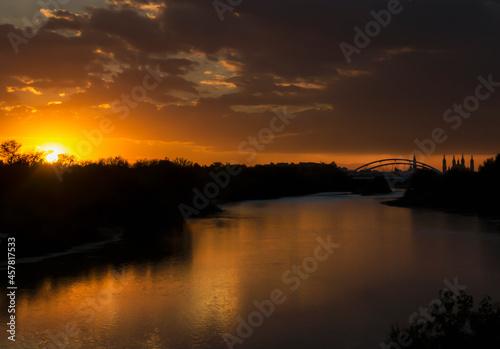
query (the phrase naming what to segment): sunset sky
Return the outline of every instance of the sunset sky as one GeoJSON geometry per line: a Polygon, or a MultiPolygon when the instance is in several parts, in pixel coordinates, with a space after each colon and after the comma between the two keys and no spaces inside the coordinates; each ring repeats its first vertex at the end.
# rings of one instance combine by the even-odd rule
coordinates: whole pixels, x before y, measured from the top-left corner
{"type": "Polygon", "coordinates": [[[133,161],[142,158],[183,157],[202,164],[231,161],[243,163],[334,161],[347,167],[385,157],[409,157],[413,151],[420,150],[415,141],[431,138],[435,129],[442,129],[439,140],[425,158],[417,154],[417,158],[439,168],[443,153],[451,161],[452,156],[464,154],[468,162],[472,153],[478,161],[500,152],[500,44],[500,0],[402,0],[390,18],[385,26],[377,25],[380,31],[347,59],[341,49],[341,42],[355,47],[355,35],[374,19],[374,13],[387,13],[390,1],[340,0],[216,0],[194,0],[15,0],[0,4],[0,140],[17,139],[27,148],[58,142],[82,160],[118,155],[133,161]],[[255,137],[276,118],[273,108],[296,115],[259,150],[250,162],[248,137],[255,137]],[[471,111],[445,113],[465,102],[471,111]],[[27,28],[34,19],[39,21],[37,31],[27,28]],[[121,99],[130,94],[128,103],[121,99]],[[488,86],[478,84],[490,80],[488,86]]]}

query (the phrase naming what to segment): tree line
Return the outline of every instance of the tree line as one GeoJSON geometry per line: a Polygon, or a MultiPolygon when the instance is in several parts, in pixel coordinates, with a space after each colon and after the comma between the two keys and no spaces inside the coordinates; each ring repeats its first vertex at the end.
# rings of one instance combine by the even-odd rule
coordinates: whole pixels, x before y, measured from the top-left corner
{"type": "Polygon", "coordinates": [[[427,207],[452,210],[466,212],[474,212],[483,213],[489,215],[498,216],[500,211],[500,153],[495,157],[489,158],[480,166],[478,172],[474,172],[464,169],[453,169],[442,175],[432,171],[418,171],[412,176],[409,188],[406,191],[404,197],[397,201],[397,205],[417,207],[427,207]]]}
{"type": "MultiPolygon", "coordinates": [[[[76,242],[102,239],[102,228],[124,230],[125,234],[165,234],[173,229],[179,232],[185,221],[178,207],[183,203],[191,205],[196,189],[201,189],[212,180],[211,174],[224,170],[226,165],[219,162],[203,166],[183,158],[139,160],[132,164],[122,157],[118,156],[94,161],[79,161],[70,155],[58,155],[57,163],[48,163],[44,159],[47,153],[38,150],[22,152],[20,144],[15,141],[5,141],[0,146],[0,156],[2,160],[0,167],[0,232],[15,234],[36,250],[42,246],[58,249],[76,242]],[[62,182],[55,173],[60,165],[66,168],[62,182]]],[[[353,182],[347,174],[339,169],[335,163],[311,166],[238,165],[241,169],[236,176],[230,177],[230,183],[200,212],[199,216],[219,211],[217,204],[232,201],[275,198],[294,195],[302,195],[328,191],[351,191],[353,182]]]]}

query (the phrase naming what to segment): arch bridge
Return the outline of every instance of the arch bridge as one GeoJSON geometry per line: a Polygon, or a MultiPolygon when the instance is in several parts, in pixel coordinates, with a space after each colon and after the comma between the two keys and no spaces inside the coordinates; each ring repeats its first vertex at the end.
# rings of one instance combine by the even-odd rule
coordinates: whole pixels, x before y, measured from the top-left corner
{"type": "Polygon", "coordinates": [[[422,162],[416,161],[415,157],[413,160],[395,158],[388,159],[383,159],[371,162],[357,168],[349,174],[357,180],[373,180],[374,178],[382,176],[387,182],[392,190],[399,188],[406,188],[413,173],[418,169],[424,169],[433,171],[440,174],[442,172],[435,168],[422,162]],[[396,167],[401,166],[402,168],[396,167]]]}
{"type": "Polygon", "coordinates": [[[369,171],[379,168],[387,166],[395,166],[400,165],[409,166],[413,171],[417,169],[422,169],[431,170],[441,174],[439,170],[429,165],[422,162],[416,161],[416,159],[411,160],[405,159],[391,158],[393,159],[383,159],[371,162],[363,165],[355,169],[354,172],[358,172],[369,171]]]}

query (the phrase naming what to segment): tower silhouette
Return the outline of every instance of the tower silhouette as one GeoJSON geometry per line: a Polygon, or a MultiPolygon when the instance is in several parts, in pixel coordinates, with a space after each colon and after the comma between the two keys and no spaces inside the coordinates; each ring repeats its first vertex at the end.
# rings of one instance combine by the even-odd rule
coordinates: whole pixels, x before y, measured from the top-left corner
{"type": "Polygon", "coordinates": [[[462,157],[460,160],[456,160],[454,155],[453,157],[452,164],[451,166],[447,168],[447,161],[445,155],[443,155],[442,166],[443,164],[443,173],[446,173],[447,171],[454,170],[464,170],[474,172],[475,170],[474,160],[472,154],[471,156],[470,163],[470,167],[466,167],[464,155],[462,153],[462,157]]]}

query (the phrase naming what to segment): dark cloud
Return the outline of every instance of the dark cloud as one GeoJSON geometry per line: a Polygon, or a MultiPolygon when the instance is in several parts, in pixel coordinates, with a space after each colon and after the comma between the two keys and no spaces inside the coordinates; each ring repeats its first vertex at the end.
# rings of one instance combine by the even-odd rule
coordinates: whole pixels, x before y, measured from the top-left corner
{"type": "Polygon", "coordinates": [[[252,112],[243,112],[240,108],[286,106],[296,108],[298,116],[285,131],[289,136],[277,138],[265,151],[296,153],[407,153],[415,148],[414,139],[429,137],[433,128],[440,127],[447,131],[450,140],[440,146],[443,151],[494,153],[500,150],[498,109],[500,89],[488,99],[455,131],[442,118],[445,111],[474,92],[480,75],[500,81],[498,38],[500,34],[500,2],[488,0],[400,0],[403,8],[379,34],[348,63],[339,47],[341,41],[354,46],[354,27],[364,28],[373,18],[369,11],[379,12],[387,8],[388,1],[319,0],[312,2],[292,0],[284,1],[245,0],[232,11],[225,12],[222,23],[211,1],[179,0],[152,1],[142,0],[109,0],[106,8],[89,7],[85,15],[62,10],[53,13],[46,25],[15,54],[7,37],[10,32],[22,37],[21,29],[8,24],[0,25],[0,97],[4,106],[21,104],[15,94],[7,91],[7,87],[47,89],[54,88],[80,88],[80,92],[70,96],[60,108],[90,108],[100,116],[110,112],[94,110],[96,106],[112,102],[141,83],[147,67],[158,67],[169,75],[132,114],[136,116],[127,121],[137,133],[123,136],[188,142],[233,152],[241,140],[267,126],[272,113],[256,109],[252,112]]]}

